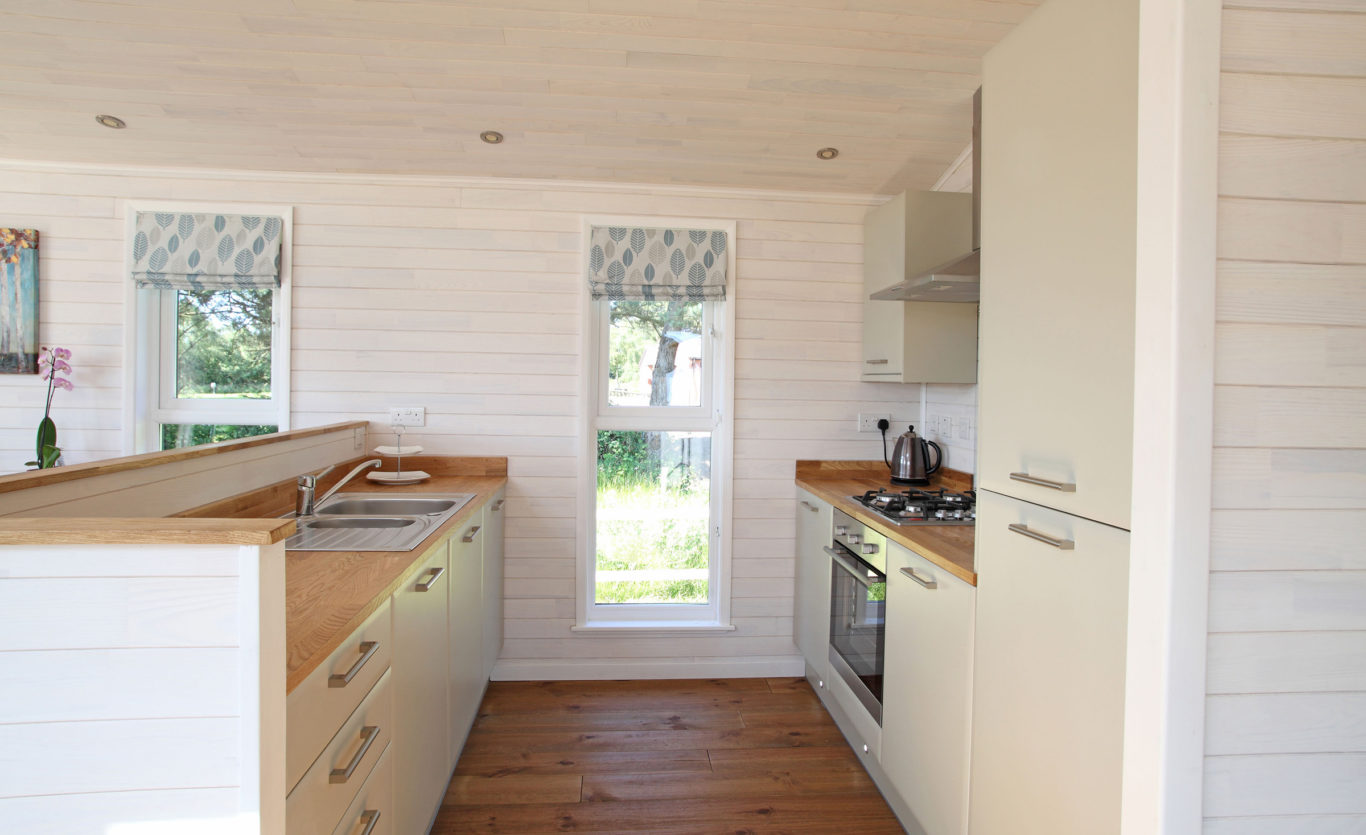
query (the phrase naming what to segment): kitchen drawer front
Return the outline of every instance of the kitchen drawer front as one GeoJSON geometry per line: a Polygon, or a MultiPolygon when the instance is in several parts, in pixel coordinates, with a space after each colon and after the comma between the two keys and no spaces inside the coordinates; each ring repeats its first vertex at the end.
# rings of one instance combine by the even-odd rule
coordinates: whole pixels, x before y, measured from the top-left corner
{"type": "Polygon", "coordinates": [[[392,625],[389,603],[387,599],[362,625],[315,670],[287,696],[286,766],[287,786],[292,789],[346,719],[389,667],[392,650],[392,625]],[[334,675],[343,677],[354,670],[352,677],[344,686],[330,686],[329,679],[334,675]]]}
{"type": "Polygon", "coordinates": [[[286,805],[287,830],[291,833],[331,832],[337,826],[390,743],[393,725],[393,706],[390,674],[386,672],[349,719],[344,724],[287,798],[286,805]],[[350,771],[349,776],[341,775],[342,771],[350,771]]]}
{"type": "Polygon", "coordinates": [[[343,816],[332,835],[393,835],[395,818],[393,812],[393,771],[392,762],[395,756],[392,743],[381,756],[374,769],[343,816]]]}

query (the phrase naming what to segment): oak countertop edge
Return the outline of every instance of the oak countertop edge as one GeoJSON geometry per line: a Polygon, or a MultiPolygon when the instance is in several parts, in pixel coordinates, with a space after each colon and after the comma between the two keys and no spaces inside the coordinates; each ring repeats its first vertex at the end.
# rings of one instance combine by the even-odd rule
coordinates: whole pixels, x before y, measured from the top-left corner
{"type": "Polygon", "coordinates": [[[855,472],[844,476],[820,477],[796,477],[796,485],[887,536],[889,540],[901,545],[974,587],[978,584],[972,556],[974,537],[974,526],[898,526],[888,523],[847,497],[853,493],[888,486],[890,482],[886,478],[860,477],[855,472]],[[855,482],[862,486],[856,489],[855,482]]]}
{"type": "Polygon", "coordinates": [[[0,520],[0,545],[93,545],[110,544],[227,545],[264,546],[282,542],[296,531],[294,519],[215,518],[55,517],[8,517],[0,520]]]}

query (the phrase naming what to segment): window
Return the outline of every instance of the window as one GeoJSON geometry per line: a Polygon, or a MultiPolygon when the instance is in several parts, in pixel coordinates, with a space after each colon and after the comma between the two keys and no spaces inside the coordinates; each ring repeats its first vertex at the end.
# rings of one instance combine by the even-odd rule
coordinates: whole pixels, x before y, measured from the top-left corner
{"type": "Polygon", "coordinates": [[[580,630],[601,627],[728,627],[729,614],[727,563],[730,484],[730,339],[734,316],[725,300],[677,298],[661,293],[658,299],[590,299],[587,312],[587,430],[580,630]]]}
{"type": "MultiPolygon", "coordinates": [[[[288,318],[287,249],[278,240],[289,232],[288,211],[277,208],[259,212],[274,224],[263,236],[260,216],[214,215],[219,209],[156,207],[155,211],[130,209],[134,323],[129,339],[136,358],[131,403],[132,450],[142,453],[270,433],[288,428],[288,318]],[[151,257],[157,247],[175,254],[197,245],[222,254],[235,274],[220,276],[200,274],[178,275],[166,255],[151,257]],[[271,236],[280,254],[273,274],[251,275],[253,258],[276,261],[261,240],[271,236]],[[245,222],[241,229],[233,226],[238,217],[245,222]]],[[[192,256],[196,270],[209,259],[192,256]]]]}

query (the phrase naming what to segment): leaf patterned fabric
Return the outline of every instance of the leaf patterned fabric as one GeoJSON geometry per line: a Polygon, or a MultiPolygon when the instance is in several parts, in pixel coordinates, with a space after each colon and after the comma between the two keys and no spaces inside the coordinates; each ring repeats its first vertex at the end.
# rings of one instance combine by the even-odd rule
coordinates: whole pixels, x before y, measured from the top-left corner
{"type": "Polygon", "coordinates": [[[724,231],[615,227],[591,227],[588,260],[590,291],[593,299],[627,300],[696,301],[724,300],[726,296],[727,235],[724,231]]]}
{"type": "Polygon", "coordinates": [[[220,214],[138,213],[134,232],[132,277],[138,286],[193,291],[233,289],[271,289],[280,287],[280,265],[283,225],[282,218],[220,214]]]}

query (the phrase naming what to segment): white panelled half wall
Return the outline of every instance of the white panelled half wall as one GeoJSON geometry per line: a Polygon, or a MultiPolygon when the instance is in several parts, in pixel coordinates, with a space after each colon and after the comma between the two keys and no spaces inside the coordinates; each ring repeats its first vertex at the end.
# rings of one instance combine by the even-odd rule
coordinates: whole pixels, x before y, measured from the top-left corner
{"type": "MultiPolygon", "coordinates": [[[[860,383],[862,215],[877,199],[864,196],[584,185],[545,182],[114,170],[0,163],[0,217],[5,225],[40,229],[40,342],[72,348],[75,391],[59,392],[52,409],[68,463],[123,454],[122,355],[126,240],[125,202],[280,204],[294,207],[291,426],[301,428],[354,418],[371,420],[372,440],[382,440],[391,406],[425,406],[428,424],[404,437],[437,454],[508,456],[506,658],[528,661],[679,658],[740,674],[792,656],[793,468],[794,459],[872,459],[882,454],[878,435],[856,433],[858,411],[891,413],[896,425],[920,420],[919,386],[860,383]],[[723,637],[640,639],[570,638],[574,601],[579,295],[584,290],[583,215],[729,217],[737,221],[734,302],[737,306],[735,528],[732,590],[736,632],[723,637]],[[740,656],[740,667],[715,666],[740,656]]],[[[45,392],[37,377],[0,376],[0,472],[18,471],[29,458],[45,392]]]]}

